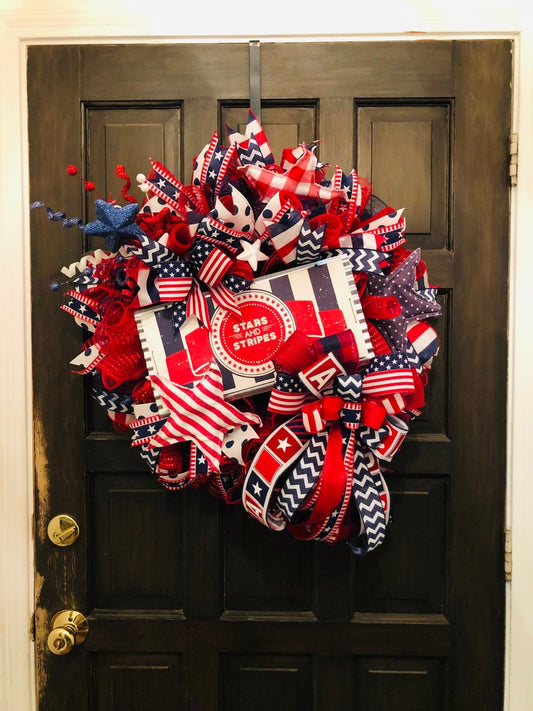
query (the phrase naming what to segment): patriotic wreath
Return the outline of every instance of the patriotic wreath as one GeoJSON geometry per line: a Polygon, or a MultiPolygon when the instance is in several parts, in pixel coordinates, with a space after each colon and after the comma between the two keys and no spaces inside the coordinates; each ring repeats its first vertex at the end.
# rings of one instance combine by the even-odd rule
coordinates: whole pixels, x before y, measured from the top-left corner
{"type": "MultiPolygon", "coordinates": [[[[424,388],[440,341],[427,319],[441,314],[419,250],[405,249],[405,216],[373,195],[371,185],[353,170],[347,175],[336,165],[329,181],[312,144],[284,150],[277,165],[264,130],[251,111],[244,135],[226,126],[229,146],[222,146],[216,133],[194,161],[191,184],[183,185],[160,162],[152,161],[149,175],[137,175],[142,200],[130,196],[131,181],[123,166],[116,166],[125,205],[99,197],[95,203],[97,219],[85,224],[38,201],[30,207],[45,207],[49,218],[68,227],[76,225],[89,237],[105,237],[105,249],[96,248],[60,271],[67,277],[66,303],[61,306],[85,330],[84,351],[70,362],[90,378],[91,395],[106,409],[115,429],[132,434],[132,443],[163,486],[173,490],[203,486],[230,505],[241,503],[248,513],[272,531],[289,531],[297,540],[346,541],[356,555],[364,555],[384,541],[391,505],[384,474],[424,404],[424,388]]],[[[77,174],[76,166],[67,166],[67,173],[77,174]]]]}

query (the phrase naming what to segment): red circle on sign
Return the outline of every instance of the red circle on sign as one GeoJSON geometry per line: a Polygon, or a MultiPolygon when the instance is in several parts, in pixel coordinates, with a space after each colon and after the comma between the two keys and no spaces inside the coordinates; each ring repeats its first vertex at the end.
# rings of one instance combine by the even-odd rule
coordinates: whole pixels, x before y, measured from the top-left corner
{"type": "Polygon", "coordinates": [[[245,376],[253,376],[272,372],[274,368],[272,358],[282,344],[295,329],[294,321],[291,313],[283,302],[271,293],[253,290],[236,295],[236,299],[241,315],[240,319],[225,309],[217,309],[213,317],[211,339],[213,350],[220,362],[232,371],[245,376]]]}

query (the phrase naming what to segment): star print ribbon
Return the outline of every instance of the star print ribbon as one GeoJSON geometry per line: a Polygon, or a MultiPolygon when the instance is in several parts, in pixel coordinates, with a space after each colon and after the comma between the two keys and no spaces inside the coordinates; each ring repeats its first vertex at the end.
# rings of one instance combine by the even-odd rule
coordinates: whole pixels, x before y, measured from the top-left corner
{"type": "Polygon", "coordinates": [[[202,187],[209,203],[212,205],[237,168],[237,146],[233,144],[225,148],[219,141],[217,132],[215,131],[210,141],[195,159],[191,184],[202,187]]]}
{"type": "Polygon", "coordinates": [[[191,191],[188,186],[184,186],[163,164],[158,161],[150,160],[152,167],[152,172],[145,181],[152,193],[162,200],[179,214],[184,216],[189,205],[196,210],[205,211],[209,208],[201,193],[191,191]]]}
{"type": "Polygon", "coordinates": [[[98,310],[98,301],[77,290],[69,290],[66,294],[69,299],[68,303],[60,306],[61,309],[73,316],[76,321],[84,324],[89,330],[93,331],[101,319],[98,310]]]}

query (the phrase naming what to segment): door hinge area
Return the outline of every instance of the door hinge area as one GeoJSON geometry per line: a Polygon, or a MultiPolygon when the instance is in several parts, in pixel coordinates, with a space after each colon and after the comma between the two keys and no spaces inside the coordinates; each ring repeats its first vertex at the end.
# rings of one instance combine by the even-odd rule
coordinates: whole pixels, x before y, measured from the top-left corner
{"type": "Polygon", "coordinates": [[[512,533],[510,529],[506,529],[505,532],[504,557],[504,562],[505,582],[511,582],[512,578],[512,533]]]}
{"type": "Polygon", "coordinates": [[[518,161],[518,133],[512,133],[509,138],[509,170],[510,186],[513,187],[517,185],[518,161]]]}

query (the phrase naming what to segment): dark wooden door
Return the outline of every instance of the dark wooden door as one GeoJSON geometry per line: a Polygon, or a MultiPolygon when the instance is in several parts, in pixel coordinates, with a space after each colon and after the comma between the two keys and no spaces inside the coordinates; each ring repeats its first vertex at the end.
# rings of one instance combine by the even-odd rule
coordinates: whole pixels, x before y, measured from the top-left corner
{"type": "MultiPolygon", "coordinates": [[[[167,492],[153,479],[126,438],[115,434],[84,392],[82,380],[70,374],[68,362],[79,350],[81,333],[59,309],[60,297],[48,289],[60,266],[80,258],[81,234],[47,221],[44,211],[32,213],[33,335],[36,502],[36,652],[40,709],[175,711],[347,710],[432,711],[502,708],[504,617],[503,548],[505,461],[506,324],[508,225],[507,145],[510,121],[511,44],[506,41],[417,42],[265,44],[261,45],[262,121],[275,150],[320,137],[320,158],[367,177],[388,204],[406,208],[410,249],[421,245],[432,282],[438,284],[443,313],[437,324],[442,346],[433,368],[428,402],[389,474],[393,519],[384,545],[364,559],[356,559],[346,545],[305,544],[262,528],[240,508],[222,505],[203,491],[167,492]],[[52,614],[67,607],[87,613],[91,630],[85,643],[63,657],[52,656],[45,647],[52,614]],[[76,517],[83,533],[72,547],[56,548],[46,537],[49,518],[64,511],[76,517]]],[[[124,163],[131,175],[147,171],[149,156],[163,161],[183,182],[189,182],[193,157],[226,122],[235,127],[245,121],[248,103],[248,48],[247,44],[191,45],[171,46],[35,46],[29,50],[29,119],[31,196],[75,216],[92,217],[78,182],[64,174],[64,165],[77,162],[102,192],[119,193],[113,174],[116,163],[124,163]]]]}

